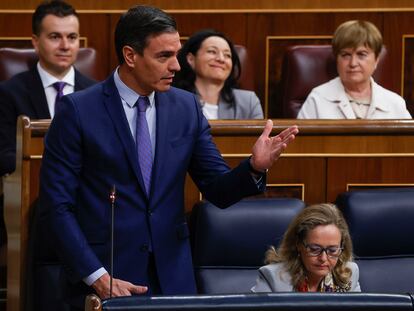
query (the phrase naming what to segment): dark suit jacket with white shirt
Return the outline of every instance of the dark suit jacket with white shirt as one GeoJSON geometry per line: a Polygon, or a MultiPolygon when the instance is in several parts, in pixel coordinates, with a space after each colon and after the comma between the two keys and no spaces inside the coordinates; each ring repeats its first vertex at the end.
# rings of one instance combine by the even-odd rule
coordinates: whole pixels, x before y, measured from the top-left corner
{"type": "MultiPolygon", "coordinates": [[[[0,83],[0,176],[15,171],[16,143],[16,129],[17,119],[19,115],[25,115],[33,119],[51,119],[42,81],[35,65],[31,70],[18,74],[6,81],[0,83]]],[[[75,91],[82,90],[92,85],[96,82],[88,78],[75,69],[75,91]]]]}

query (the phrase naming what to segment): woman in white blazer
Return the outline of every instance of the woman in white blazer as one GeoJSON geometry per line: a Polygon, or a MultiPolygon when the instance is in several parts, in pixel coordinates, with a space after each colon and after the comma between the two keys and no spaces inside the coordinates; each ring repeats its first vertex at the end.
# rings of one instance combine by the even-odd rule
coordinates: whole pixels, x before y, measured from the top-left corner
{"type": "Polygon", "coordinates": [[[214,30],[202,30],[192,35],[183,46],[178,56],[181,70],[175,74],[174,82],[174,86],[187,90],[196,94],[199,100],[203,113],[207,119],[263,119],[263,111],[259,99],[255,93],[251,91],[236,89],[237,81],[241,73],[240,60],[232,42],[223,34],[214,30]]]}
{"type": "Polygon", "coordinates": [[[338,77],[313,89],[302,106],[298,114],[297,119],[412,119],[404,100],[401,96],[382,87],[375,82],[372,77],[378,62],[378,57],[382,48],[382,37],[376,26],[369,22],[355,20],[345,22],[339,26],[335,32],[332,43],[333,51],[337,64],[338,77]]]}
{"type": "Polygon", "coordinates": [[[306,208],[299,213],[289,226],[278,249],[271,247],[266,254],[266,266],[259,268],[256,284],[251,290],[254,292],[360,292],[359,277],[359,270],[357,264],[352,261],[352,243],[347,225],[340,211],[332,204],[318,204],[306,208]]]}

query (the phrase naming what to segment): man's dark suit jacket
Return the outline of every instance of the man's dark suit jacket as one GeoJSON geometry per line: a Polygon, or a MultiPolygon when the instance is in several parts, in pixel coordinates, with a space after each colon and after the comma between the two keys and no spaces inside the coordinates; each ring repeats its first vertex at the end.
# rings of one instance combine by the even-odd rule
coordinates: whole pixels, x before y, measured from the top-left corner
{"type": "Polygon", "coordinates": [[[187,171],[206,198],[218,206],[226,207],[248,195],[257,194],[259,190],[250,173],[248,159],[231,171],[212,141],[209,126],[194,95],[181,89],[171,88],[168,92],[155,92],[156,118],[156,147],[150,194],[146,193],[139,166],[135,143],[129,127],[118,91],[112,76],[107,80],[83,91],[64,96],[50,127],[46,138],[40,178],[40,213],[50,226],[50,236],[56,237],[56,248],[66,269],[72,292],[90,291],[81,280],[102,266],[109,270],[111,207],[109,196],[111,186],[116,185],[114,245],[114,277],[140,285],[148,285],[147,268],[151,244],[161,288],[162,294],[195,294],[196,290],[191,255],[188,229],[184,212],[184,188],[187,171]]]}
{"type": "MultiPolygon", "coordinates": [[[[17,117],[24,114],[32,119],[51,119],[44,90],[37,68],[35,66],[30,70],[19,74],[4,82],[0,83],[0,177],[7,173],[11,173],[15,170],[16,150],[16,131],[17,117]]],[[[92,80],[75,70],[75,91],[82,90],[96,83],[92,80]]]]}

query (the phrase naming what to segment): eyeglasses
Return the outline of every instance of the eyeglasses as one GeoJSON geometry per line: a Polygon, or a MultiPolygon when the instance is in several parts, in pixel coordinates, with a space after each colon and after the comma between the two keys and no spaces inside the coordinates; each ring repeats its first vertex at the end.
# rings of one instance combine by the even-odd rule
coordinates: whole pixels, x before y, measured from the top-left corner
{"type": "Polygon", "coordinates": [[[304,241],[303,244],[305,248],[308,255],[314,257],[318,256],[322,254],[322,252],[325,252],[328,257],[333,258],[338,258],[341,254],[344,248],[336,246],[332,246],[325,248],[317,244],[306,244],[304,241]]]}

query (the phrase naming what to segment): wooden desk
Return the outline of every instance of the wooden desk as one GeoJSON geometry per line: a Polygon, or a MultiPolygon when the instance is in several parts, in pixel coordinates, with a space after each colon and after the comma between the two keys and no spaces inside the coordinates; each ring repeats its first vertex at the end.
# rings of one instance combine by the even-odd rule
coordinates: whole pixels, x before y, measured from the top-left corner
{"type": "MultiPolygon", "coordinates": [[[[289,125],[298,124],[301,133],[268,173],[268,190],[265,195],[270,196],[298,197],[309,204],[321,202],[332,202],[340,192],[352,189],[371,187],[414,186],[414,120],[396,121],[357,121],[275,120],[274,133],[278,133],[289,125]]],[[[38,195],[39,187],[38,179],[43,149],[43,139],[50,124],[48,120],[31,121],[27,118],[20,118],[18,122],[16,171],[5,179],[4,189],[5,197],[5,218],[8,235],[7,310],[23,310],[25,293],[28,231],[33,204],[38,195]]],[[[212,131],[215,142],[230,166],[235,166],[244,158],[250,155],[251,147],[262,131],[265,121],[211,121],[212,131]]],[[[185,191],[186,198],[185,207],[186,211],[191,211],[192,205],[200,199],[200,194],[192,182],[188,179],[185,191]]]]}

